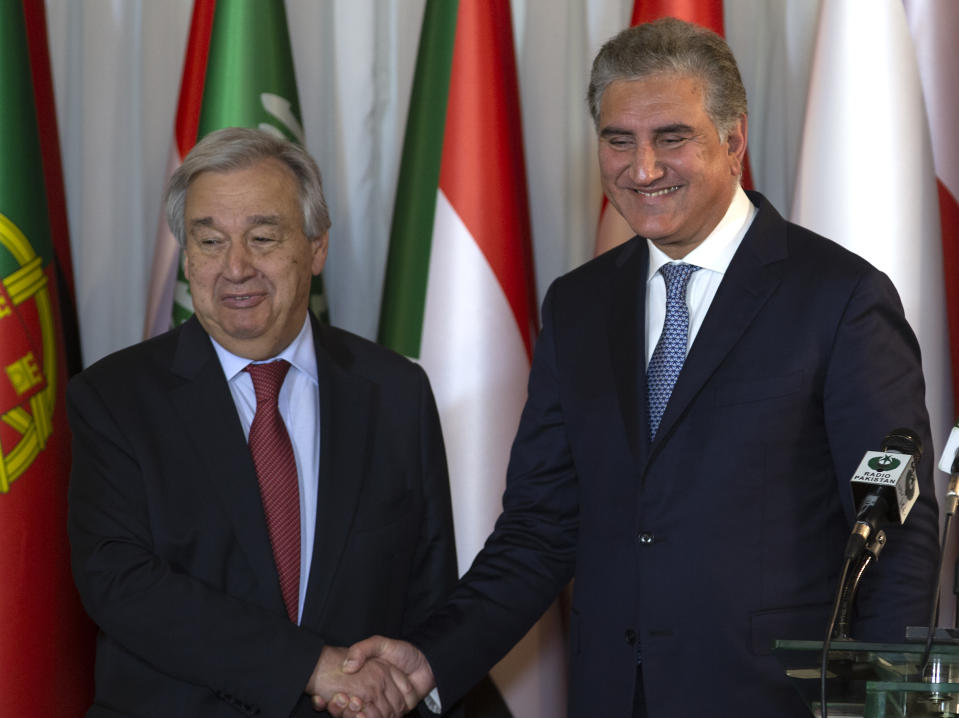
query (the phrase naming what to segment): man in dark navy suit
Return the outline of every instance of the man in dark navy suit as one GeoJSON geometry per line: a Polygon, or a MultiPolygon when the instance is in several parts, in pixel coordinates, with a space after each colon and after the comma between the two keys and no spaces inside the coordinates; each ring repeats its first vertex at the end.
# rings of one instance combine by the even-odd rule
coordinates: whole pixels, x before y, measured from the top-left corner
{"type": "Polygon", "coordinates": [[[178,329],[105,358],[73,379],[68,390],[68,410],[74,437],[69,522],[74,575],[86,609],[99,626],[95,701],[88,718],[315,715],[309,697],[331,698],[337,690],[363,701],[366,718],[396,716],[415,705],[406,677],[382,661],[353,677],[340,672],[346,645],[374,632],[403,634],[436,608],[456,577],[449,490],[438,416],[426,376],[417,365],[359,337],[319,323],[308,311],[310,280],[324,268],[330,223],[316,165],[302,148],[259,131],[231,128],[206,136],[169,180],[167,218],[181,245],[196,315],[178,329]]]}
{"type": "Polygon", "coordinates": [[[405,642],[375,637],[351,649],[352,669],[370,655],[385,657],[406,671],[420,692],[437,687],[434,698],[447,707],[515,643],[574,575],[569,710],[571,718],[603,716],[809,716],[770,649],[774,638],[822,639],[855,512],[848,482],[861,456],[895,427],[911,426],[926,448],[918,470],[921,495],[904,527],[888,529],[888,547],[861,587],[852,634],[861,639],[903,640],[906,624],[925,624],[937,558],[937,512],[931,476],[932,454],[918,346],[889,278],[839,245],[784,220],[763,196],[739,186],[748,134],[746,96],[734,58],[722,37],[694,25],[668,19],[626,30],[605,44],[594,62],[588,99],[599,137],[599,161],[606,195],[638,236],[557,280],[546,295],[526,405],[512,451],[503,511],[487,544],[443,608],[405,642]]]}

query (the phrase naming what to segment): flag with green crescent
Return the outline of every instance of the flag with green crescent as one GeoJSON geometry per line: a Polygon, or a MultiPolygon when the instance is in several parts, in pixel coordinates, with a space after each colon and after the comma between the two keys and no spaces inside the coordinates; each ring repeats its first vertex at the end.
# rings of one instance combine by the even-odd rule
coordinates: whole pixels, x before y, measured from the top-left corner
{"type": "MultiPolygon", "coordinates": [[[[303,145],[305,141],[284,3],[261,0],[195,0],[185,59],[167,177],[171,174],[198,140],[216,129],[233,126],[257,128],[303,145]]],[[[194,312],[188,286],[182,271],[179,248],[166,223],[165,214],[161,211],[154,254],[145,327],[145,336],[153,336],[185,321],[194,312]]],[[[328,321],[328,310],[321,277],[314,277],[311,293],[310,307],[324,321],[328,321]]]]}

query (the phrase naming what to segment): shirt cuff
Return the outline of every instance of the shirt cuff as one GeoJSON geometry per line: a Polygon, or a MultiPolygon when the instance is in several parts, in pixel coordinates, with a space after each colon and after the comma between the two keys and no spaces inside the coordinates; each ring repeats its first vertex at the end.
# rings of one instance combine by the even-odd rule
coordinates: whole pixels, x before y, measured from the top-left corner
{"type": "Polygon", "coordinates": [[[429,711],[438,715],[442,713],[442,707],[437,687],[430,691],[430,693],[424,698],[424,702],[429,711]]]}

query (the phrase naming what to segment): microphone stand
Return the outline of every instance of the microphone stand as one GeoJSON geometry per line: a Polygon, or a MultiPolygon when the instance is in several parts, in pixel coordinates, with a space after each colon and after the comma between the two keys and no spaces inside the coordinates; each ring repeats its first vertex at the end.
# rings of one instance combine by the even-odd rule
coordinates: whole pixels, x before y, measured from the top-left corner
{"type": "Polygon", "coordinates": [[[858,564],[851,578],[842,589],[842,595],[837,623],[833,636],[835,640],[853,640],[849,632],[850,628],[852,609],[859,584],[868,566],[873,562],[878,562],[879,555],[886,544],[886,533],[880,529],[868,542],[858,560],[858,564]]]}
{"type": "MultiPolygon", "coordinates": [[[[924,651],[919,668],[919,677],[923,677],[927,669],[932,648],[936,635],[936,624],[938,620],[942,565],[949,535],[951,522],[959,503],[959,451],[956,451],[950,470],[950,480],[947,488],[945,500],[945,515],[936,575],[935,586],[931,604],[924,651]]],[[[957,581],[955,575],[953,590],[956,594],[957,581]]],[[[958,425],[949,436],[951,441],[958,425]]],[[[959,561],[954,569],[959,573],[959,561]]],[[[957,607],[957,619],[959,619],[959,607],[957,607]]]]}
{"type": "Polygon", "coordinates": [[[959,558],[957,558],[954,568],[953,587],[953,593],[956,598],[955,605],[955,611],[953,623],[953,626],[959,628],[959,558]]]}
{"type": "Polygon", "coordinates": [[[821,651],[820,682],[820,715],[824,718],[828,717],[826,682],[829,648],[834,637],[838,641],[853,640],[849,633],[851,609],[859,583],[866,568],[874,561],[878,560],[878,556],[886,542],[885,532],[881,529],[874,532],[860,549],[857,545],[862,536],[860,532],[854,533],[847,545],[831,616],[827,628],[821,651]],[[855,572],[850,580],[850,573],[855,560],[855,572]]]}
{"type": "MultiPolygon", "coordinates": [[[[857,513],[857,519],[846,545],[836,593],[820,656],[820,718],[827,718],[828,710],[826,686],[829,648],[833,638],[840,640],[852,640],[849,634],[849,627],[853,601],[861,579],[866,569],[872,562],[876,561],[887,540],[885,533],[879,526],[897,518],[901,524],[905,517],[900,506],[898,516],[891,516],[890,497],[885,496],[883,492],[876,490],[864,497],[857,513]]],[[[897,453],[909,456],[914,465],[905,465],[901,471],[914,472],[921,452],[921,445],[914,432],[908,429],[895,429],[883,439],[880,451],[886,453],[897,453]]],[[[913,503],[918,493],[913,485],[909,484],[913,503]]],[[[905,477],[915,482],[915,476],[905,477]]],[[[898,460],[891,468],[899,465],[898,460]]]]}
{"type": "Polygon", "coordinates": [[[925,675],[936,634],[936,625],[938,617],[939,599],[939,594],[941,583],[941,572],[944,554],[947,544],[950,526],[955,509],[955,504],[948,507],[945,516],[942,539],[937,568],[935,586],[931,602],[928,625],[926,629],[925,646],[919,667],[919,676],[921,680],[925,675]]]}

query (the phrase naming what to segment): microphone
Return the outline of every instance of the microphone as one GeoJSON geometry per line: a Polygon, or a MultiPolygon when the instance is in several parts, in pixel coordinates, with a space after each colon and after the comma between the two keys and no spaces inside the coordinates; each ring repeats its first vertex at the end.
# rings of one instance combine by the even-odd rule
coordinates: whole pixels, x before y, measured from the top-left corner
{"type": "Polygon", "coordinates": [[[945,514],[950,516],[955,513],[959,499],[959,420],[950,433],[938,465],[939,469],[950,476],[945,497],[945,514]]]}
{"type": "Polygon", "coordinates": [[[854,500],[858,508],[856,521],[846,547],[846,558],[854,558],[859,555],[875,533],[885,525],[903,523],[919,495],[916,468],[922,452],[921,442],[912,430],[900,428],[892,431],[883,439],[880,452],[867,451],[851,480],[854,500]]]}

